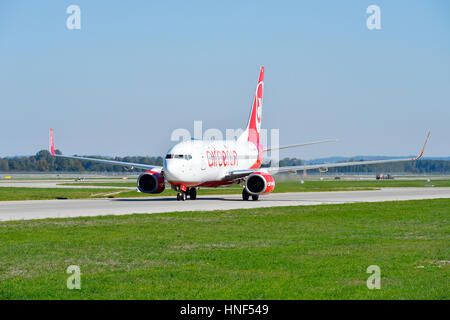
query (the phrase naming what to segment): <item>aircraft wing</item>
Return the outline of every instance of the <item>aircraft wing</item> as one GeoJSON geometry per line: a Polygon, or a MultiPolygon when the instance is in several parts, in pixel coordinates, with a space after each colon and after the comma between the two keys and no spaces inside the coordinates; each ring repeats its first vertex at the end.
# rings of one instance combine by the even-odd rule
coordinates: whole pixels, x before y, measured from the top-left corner
{"type": "Polygon", "coordinates": [[[61,158],[72,159],[105,163],[113,165],[125,166],[127,167],[134,168],[132,167],[138,168],[155,171],[161,172],[162,168],[161,166],[158,166],[146,164],[133,163],[117,161],[104,159],[90,158],[83,157],[77,156],[68,156],[56,154],[54,144],[53,131],[54,130],[50,129],[50,152],[53,156],[61,158]]]}
{"type": "Polygon", "coordinates": [[[429,131],[421,152],[419,156],[414,158],[392,159],[381,160],[359,161],[348,162],[330,163],[323,164],[305,165],[298,166],[278,167],[272,167],[255,169],[237,170],[232,171],[228,173],[225,179],[235,179],[242,178],[254,172],[261,171],[266,171],[272,174],[283,172],[292,172],[315,169],[324,170],[335,167],[341,167],[361,165],[367,165],[387,163],[391,163],[409,161],[419,160],[423,155],[426,145],[430,136],[430,132],[429,131]]]}
{"type": "Polygon", "coordinates": [[[327,140],[323,140],[305,143],[292,145],[282,146],[281,147],[264,149],[264,152],[267,152],[275,150],[280,150],[284,149],[300,147],[312,145],[317,144],[332,142],[336,142],[339,140],[335,139],[329,139],[327,140]]]}

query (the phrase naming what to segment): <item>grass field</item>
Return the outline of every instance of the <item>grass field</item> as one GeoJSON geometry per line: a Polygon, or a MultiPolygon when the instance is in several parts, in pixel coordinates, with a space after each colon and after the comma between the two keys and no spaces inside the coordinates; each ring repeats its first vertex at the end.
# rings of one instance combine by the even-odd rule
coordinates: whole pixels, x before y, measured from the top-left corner
{"type": "MultiPolygon", "coordinates": [[[[335,180],[304,180],[303,184],[298,181],[287,181],[277,182],[274,193],[297,192],[312,192],[335,191],[375,190],[383,187],[423,187],[426,185],[432,185],[436,187],[450,187],[450,180],[434,180],[430,182],[423,180],[335,180]]],[[[198,195],[231,194],[239,194],[243,191],[241,186],[232,186],[220,188],[202,188],[198,191],[198,195]]],[[[63,185],[76,185],[80,186],[85,185],[87,186],[136,187],[136,181],[131,181],[127,182],[116,182],[94,183],[90,182],[70,183],[63,185]]],[[[131,191],[120,193],[114,197],[127,197],[166,196],[176,196],[176,192],[168,188],[164,192],[157,195],[138,193],[131,191]]]]}
{"type": "Polygon", "coordinates": [[[130,299],[382,299],[450,299],[450,293],[450,199],[399,202],[271,208],[232,211],[175,213],[8,222],[0,222],[0,299],[102,299],[107,298],[130,299]],[[82,285],[81,290],[67,290],[65,269],[70,265],[80,265],[82,285]],[[366,286],[367,275],[366,270],[369,265],[378,265],[381,269],[381,290],[369,290],[366,286]]]}
{"type": "MultiPolygon", "coordinates": [[[[74,181],[78,176],[55,176],[51,174],[47,174],[43,173],[36,176],[32,175],[28,175],[24,174],[18,175],[13,174],[9,175],[12,178],[5,178],[6,175],[0,175],[0,181],[4,182],[7,181],[59,181],[57,180],[66,181],[74,181]]],[[[91,180],[106,180],[104,179],[121,181],[122,177],[105,176],[91,175],[84,178],[91,180]]],[[[135,177],[132,178],[135,179],[135,177]]]]}
{"type": "MultiPolygon", "coordinates": [[[[107,197],[112,198],[139,197],[170,196],[176,197],[177,192],[168,187],[162,194],[149,194],[136,192],[135,190],[123,189],[67,188],[32,188],[10,187],[0,187],[0,201],[27,200],[62,199],[103,198],[107,197]]],[[[308,188],[303,188],[301,184],[297,182],[280,182],[276,187],[275,192],[290,192],[313,191],[334,191],[357,190],[370,190],[376,188],[352,187],[329,187],[325,184],[321,186],[308,188]]],[[[231,194],[240,194],[243,186],[235,185],[234,186],[218,188],[201,188],[198,193],[199,196],[204,195],[231,194]]],[[[129,183],[78,183],[77,186],[98,186],[125,187],[129,186],[129,183]]],[[[133,182],[131,186],[137,186],[133,182]]]]}
{"type": "MultiPolygon", "coordinates": [[[[298,181],[289,181],[277,182],[275,191],[282,192],[286,192],[294,189],[297,191],[320,191],[326,189],[330,190],[337,189],[341,190],[351,188],[369,188],[392,187],[423,187],[426,185],[432,185],[436,187],[450,187],[450,180],[445,179],[439,180],[438,179],[429,182],[422,180],[322,180],[304,180],[303,184],[298,181]]],[[[136,181],[129,181],[127,182],[89,182],[67,183],[61,184],[68,186],[75,185],[80,186],[84,185],[89,186],[102,186],[125,187],[136,187],[136,181]]]]}
{"type": "MultiPolygon", "coordinates": [[[[423,187],[427,185],[432,185],[435,187],[450,187],[450,179],[437,179],[430,182],[423,180],[322,180],[304,180],[303,184],[298,181],[282,181],[276,183],[275,193],[294,192],[306,192],[329,191],[362,190],[366,190],[377,189],[383,187],[423,187]]],[[[136,181],[129,181],[125,182],[89,182],[67,183],[61,185],[70,186],[74,185],[79,186],[87,186],[136,187],[136,181]]],[[[215,189],[209,189],[201,188],[200,194],[237,194],[241,192],[242,188],[234,186],[215,189]]],[[[162,195],[176,195],[176,193],[167,189],[162,195]]]]}
{"type": "Polygon", "coordinates": [[[0,187],[0,201],[33,200],[60,199],[70,199],[93,198],[104,198],[118,193],[122,190],[113,189],[73,188],[44,188],[0,187]]]}
{"type": "MultiPolygon", "coordinates": [[[[134,190],[122,189],[110,189],[50,188],[20,188],[0,187],[0,201],[15,200],[32,200],[55,199],[72,199],[91,198],[108,197],[112,198],[135,197],[172,196],[176,197],[176,192],[168,187],[162,194],[151,194],[139,193],[134,190]]],[[[450,187],[450,180],[435,180],[431,182],[427,182],[423,180],[391,180],[387,181],[363,180],[326,180],[322,181],[318,180],[305,180],[303,184],[298,181],[289,181],[277,182],[274,193],[295,192],[343,191],[366,190],[375,190],[382,187],[423,187],[426,185],[432,185],[436,187],[450,187]]],[[[243,186],[235,185],[234,186],[218,188],[201,188],[198,193],[199,196],[206,195],[229,194],[240,194],[243,186]]],[[[124,187],[136,187],[136,181],[129,182],[103,182],[99,183],[93,182],[66,183],[61,185],[70,186],[124,187]]]]}

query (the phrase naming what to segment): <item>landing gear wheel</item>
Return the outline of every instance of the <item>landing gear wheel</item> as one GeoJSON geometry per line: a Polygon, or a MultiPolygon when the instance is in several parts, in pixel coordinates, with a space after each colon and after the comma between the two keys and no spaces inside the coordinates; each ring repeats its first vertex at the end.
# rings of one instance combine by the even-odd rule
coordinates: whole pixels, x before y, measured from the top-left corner
{"type": "Polygon", "coordinates": [[[189,196],[191,200],[195,200],[197,196],[197,193],[196,188],[190,188],[189,191],[189,196]]]}
{"type": "Polygon", "coordinates": [[[252,195],[252,199],[253,201],[257,201],[259,199],[259,195],[252,195]]]}
{"type": "Polygon", "coordinates": [[[185,194],[181,192],[180,191],[177,195],[177,201],[181,201],[180,200],[184,201],[185,199],[185,194]]]}
{"type": "Polygon", "coordinates": [[[242,194],[242,198],[244,201],[248,201],[250,196],[250,195],[244,187],[242,194]]]}

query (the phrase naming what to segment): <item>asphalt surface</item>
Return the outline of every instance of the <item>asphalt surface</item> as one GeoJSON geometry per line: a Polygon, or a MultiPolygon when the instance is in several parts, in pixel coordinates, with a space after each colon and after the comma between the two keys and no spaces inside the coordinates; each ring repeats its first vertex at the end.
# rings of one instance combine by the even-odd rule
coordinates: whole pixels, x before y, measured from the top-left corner
{"type": "Polygon", "coordinates": [[[35,219],[80,217],[110,215],[123,215],[137,213],[155,213],[185,211],[206,211],[285,206],[300,206],[326,204],[334,204],[368,202],[396,201],[426,199],[450,198],[450,188],[431,188],[384,188],[380,190],[360,191],[310,192],[292,193],[274,193],[260,197],[260,201],[243,201],[240,195],[215,195],[203,196],[199,194],[197,200],[178,201],[173,197],[128,198],[120,199],[96,199],[62,200],[12,201],[0,201],[0,221],[22,220],[35,219]]]}

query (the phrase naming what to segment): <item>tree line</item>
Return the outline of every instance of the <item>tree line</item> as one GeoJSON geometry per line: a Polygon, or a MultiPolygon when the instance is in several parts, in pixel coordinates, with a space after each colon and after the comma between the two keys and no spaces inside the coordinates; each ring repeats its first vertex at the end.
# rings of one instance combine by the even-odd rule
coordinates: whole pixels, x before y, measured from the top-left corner
{"type": "MultiPolygon", "coordinates": [[[[0,158],[0,172],[141,172],[143,169],[135,168],[129,168],[121,166],[79,160],[54,157],[46,150],[42,150],[32,156],[28,156],[5,158],[0,158]]],[[[450,173],[450,161],[444,160],[421,160],[419,161],[411,161],[372,165],[366,165],[346,167],[330,168],[329,173],[377,173],[381,172],[386,173],[398,173],[403,172],[417,174],[431,173],[440,174],[446,174],[450,173]]],[[[126,157],[102,158],[117,161],[163,166],[163,157],[135,156],[128,156],[126,157]]],[[[279,161],[279,166],[298,166],[303,164],[302,159],[292,158],[285,158],[279,161]]],[[[58,150],[56,150],[57,155],[62,153],[58,150]]],[[[98,156],[89,156],[99,158],[98,156]]],[[[359,161],[354,159],[350,161],[359,161]]]]}

